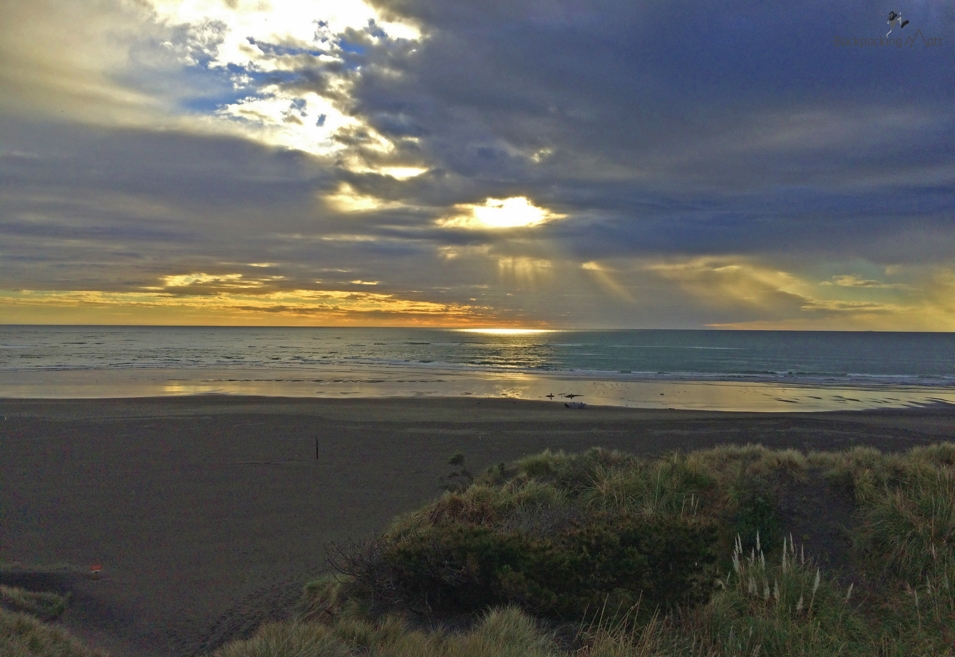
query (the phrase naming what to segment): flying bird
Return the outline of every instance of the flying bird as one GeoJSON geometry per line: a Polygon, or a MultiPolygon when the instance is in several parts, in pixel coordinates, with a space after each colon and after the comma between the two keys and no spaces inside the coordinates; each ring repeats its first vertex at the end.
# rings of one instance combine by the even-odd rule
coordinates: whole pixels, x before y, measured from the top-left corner
{"type": "Polygon", "coordinates": [[[552,399],[556,396],[552,393],[549,394],[545,396],[548,397],[546,398],[552,399]]]}
{"type": "Polygon", "coordinates": [[[886,36],[887,38],[892,31],[892,25],[894,21],[899,24],[900,29],[905,27],[911,21],[907,20],[902,21],[902,16],[900,12],[890,11],[887,23],[890,27],[890,29],[886,36]]]}
{"type": "Polygon", "coordinates": [[[578,394],[574,394],[570,393],[572,394],[567,394],[561,395],[564,397],[568,399],[572,399],[576,397],[583,396],[583,395],[578,394]]]}

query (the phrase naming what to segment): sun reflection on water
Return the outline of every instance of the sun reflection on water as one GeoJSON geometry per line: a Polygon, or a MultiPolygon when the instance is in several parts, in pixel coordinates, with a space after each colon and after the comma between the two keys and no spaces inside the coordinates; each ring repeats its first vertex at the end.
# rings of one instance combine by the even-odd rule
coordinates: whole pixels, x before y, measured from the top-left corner
{"type": "Polygon", "coordinates": [[[493,335],[528,335],[535,334],[552,333],[557,331],[550,329],[513,328],[512,328],[467,328],[463,329],[456,329],[461,332],[477,333],[493,335]]]}

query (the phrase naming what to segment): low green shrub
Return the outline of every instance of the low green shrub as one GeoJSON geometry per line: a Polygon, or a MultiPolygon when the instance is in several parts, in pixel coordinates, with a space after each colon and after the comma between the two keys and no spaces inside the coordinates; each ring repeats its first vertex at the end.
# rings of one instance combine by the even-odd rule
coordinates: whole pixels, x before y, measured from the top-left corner
{"type": "Polygon", "coordinates": [[[354,578],[353,589],[374,597],[387,608],[403,606],[430,614],[470,614],[495,605],[516,604],[541,616],[572,620],[609,604],[626,608],[637,605],[648,611],[700,604],[708,599],[713,582],[714,528],[711,524],[691,519],[669,518],[647,519],[625,514],[595,513],[582,520],[573,521],[544,535],[498,530],[482,524],[459,523],[434,525],[398,536],[383,536],[355,554],[347,555],[336,563],[339,571],[354,578]]]}

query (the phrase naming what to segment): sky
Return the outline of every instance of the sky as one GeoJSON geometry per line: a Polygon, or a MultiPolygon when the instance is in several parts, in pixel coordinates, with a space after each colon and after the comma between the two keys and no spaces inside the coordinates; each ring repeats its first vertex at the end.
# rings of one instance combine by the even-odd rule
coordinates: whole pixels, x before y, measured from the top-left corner
{"type": "Polygon", "coordinates": [[[19,324],[130,324],[592,328],[696,328],[955,331],[955,6],[944,0],[771,1],[767,0],[572,0],[4,0],[0,5],[0,322],[19,324]],[[909,25],[887,25],[889,11],[901,12],[909,25]]]}

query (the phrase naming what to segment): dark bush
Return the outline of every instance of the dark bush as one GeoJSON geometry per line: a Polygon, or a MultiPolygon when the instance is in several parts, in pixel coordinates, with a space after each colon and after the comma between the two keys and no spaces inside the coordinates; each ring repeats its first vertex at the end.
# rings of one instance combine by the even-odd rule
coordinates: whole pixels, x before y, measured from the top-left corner
{"type": "Polygon", "coordinates": [[[460,523],[430,526],[405,536],[381,538],[335,563],[339,570],[355,577],[356,588],[388,607],[401,606],[430,615],[452,615],[477,612],[494,605],[515,603],[534,613],[564,620],[577,619],[603,607],[628,609],[639,602],[642,612],[708,601],[713,575],[715,531],[710,524],[682,519],[648,520],[621,514],[598,514],[573,522],[544,536],[492,529],[485,525],[460,523]]]}
{"type": "Polygon", "coordinates": [[[447,463],[458,468],[450,472],[448,476],[439,478],[439,486],[444,490],[451,492],[460,492],[466,490],[474,481],[474,476],[465,464],[465,455],[459,451],[449,457],[447,463]]]}

